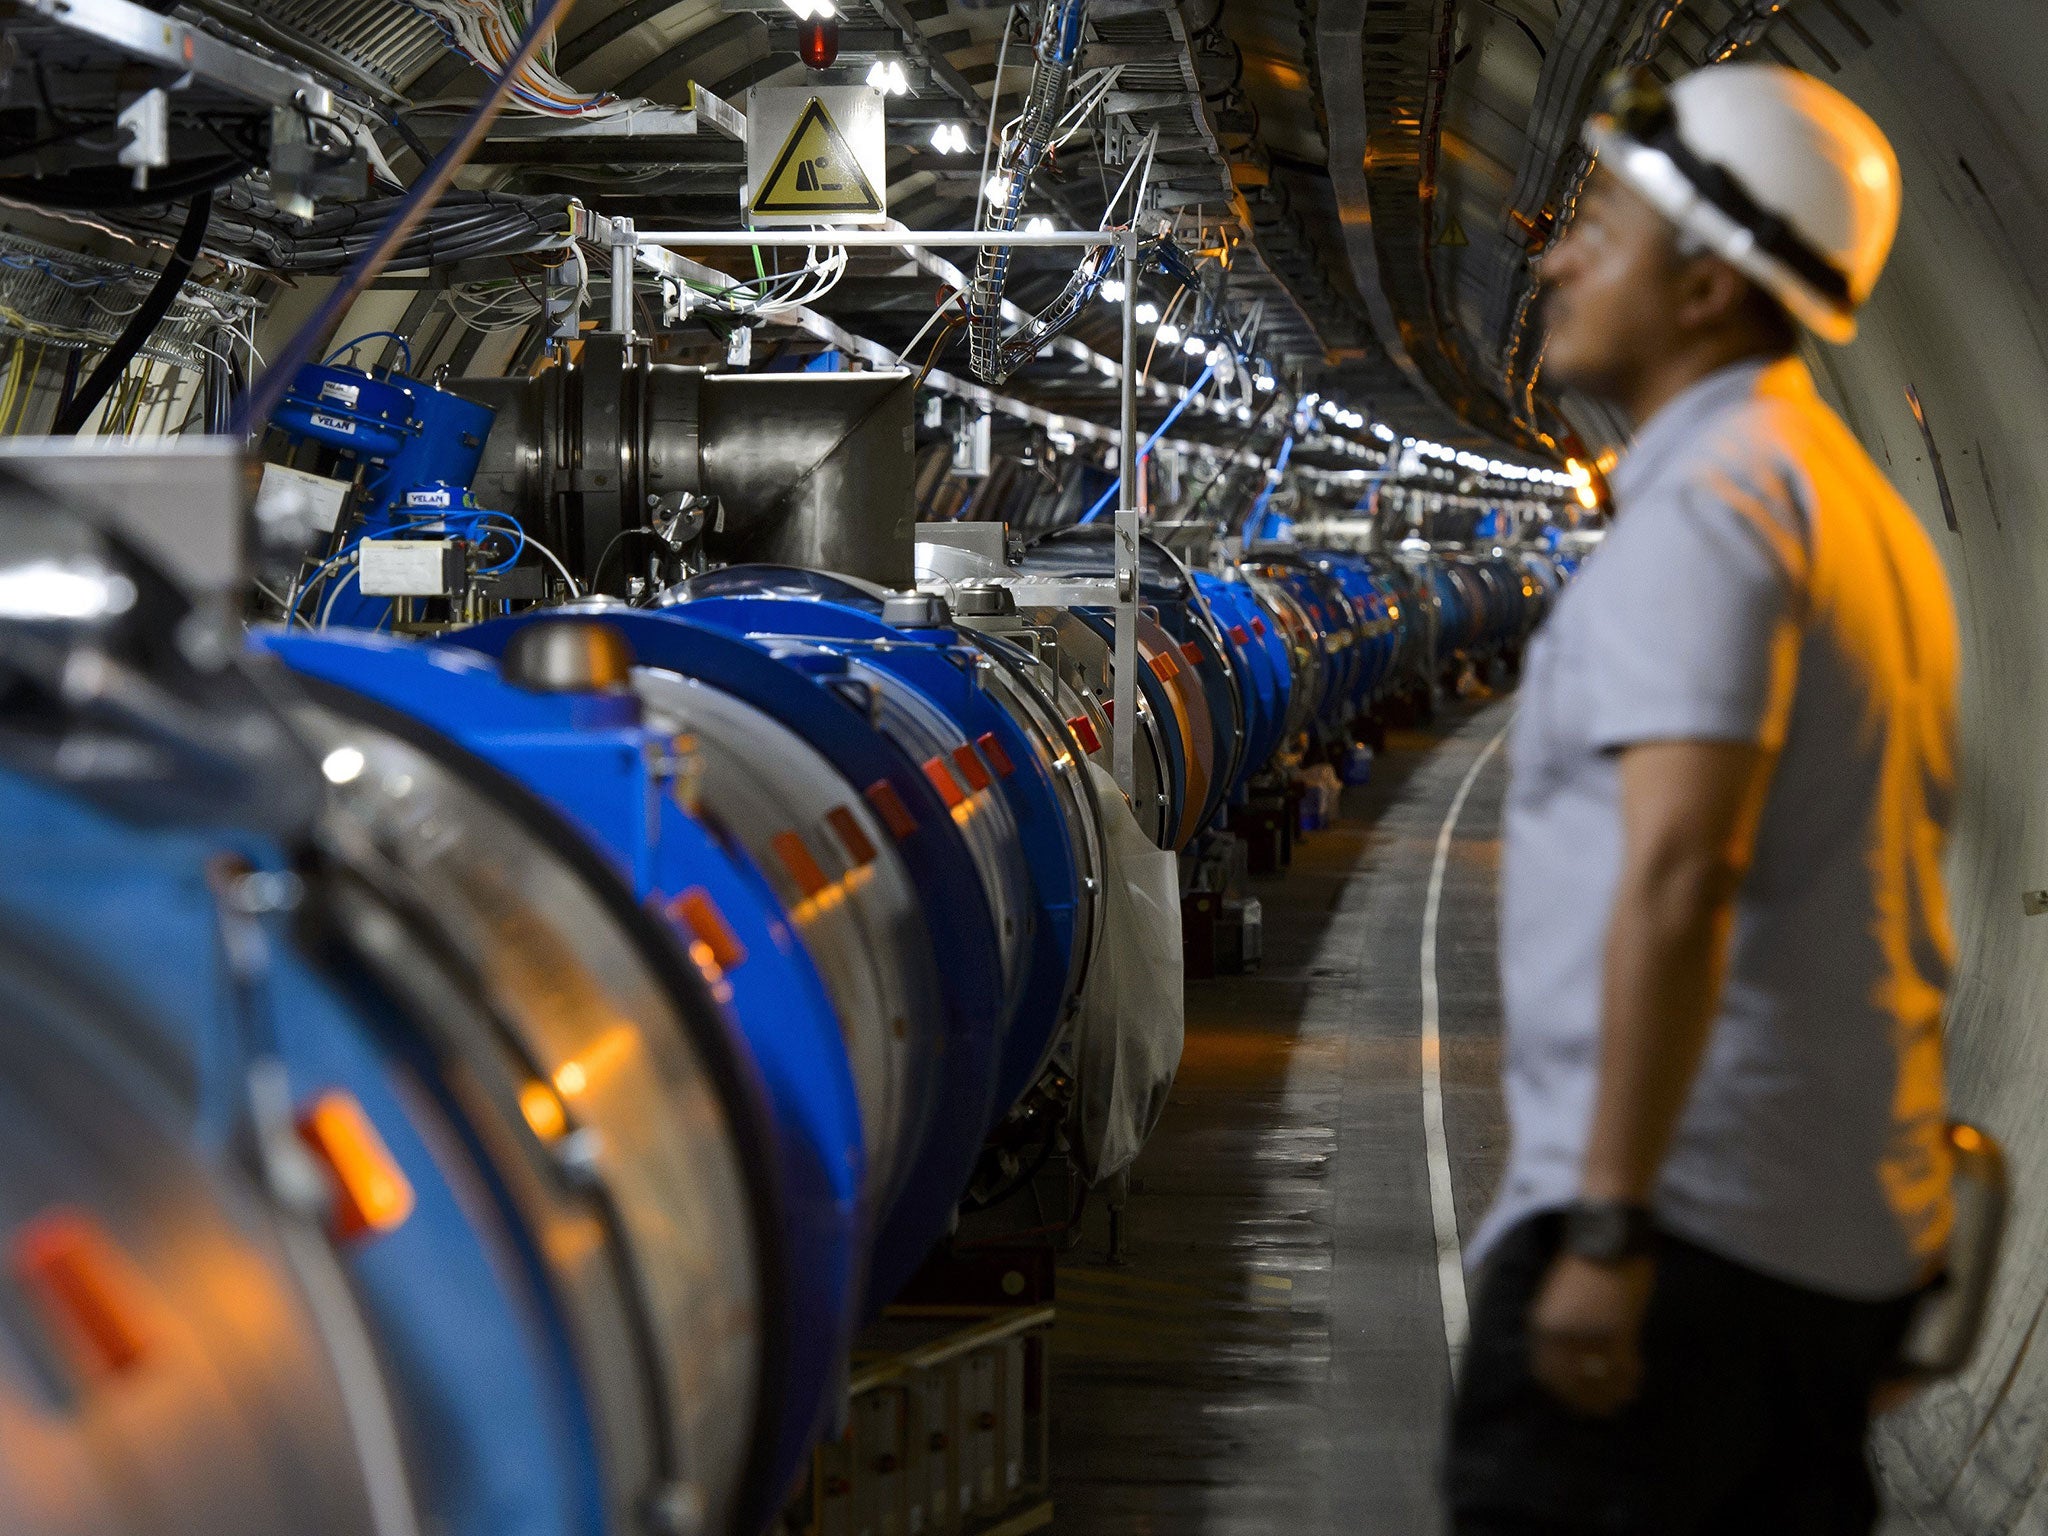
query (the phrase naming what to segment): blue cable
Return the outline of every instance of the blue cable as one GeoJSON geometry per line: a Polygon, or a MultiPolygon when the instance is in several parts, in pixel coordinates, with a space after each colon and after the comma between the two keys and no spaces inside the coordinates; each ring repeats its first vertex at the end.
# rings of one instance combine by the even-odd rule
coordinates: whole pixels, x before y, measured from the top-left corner
{"type": "MultiPolygon", "coordinates": [[[[523,532],[517,529],[507,530],[492,528],[486,528],[485,533],[486,538],[492,533],[502,533],[509,532],[514,542],[511,553],[495,565],[479,568],[479,574],[498,574],[513,567],[523,553],[527,542],[523,532]]],[[[472,542],[481,543],[478,539],[472,538],[472,542]]]]}
{"type": "MultiPolygon", "coordinates": [[[[1214,372],[1216,365],[1212,363],[1206,366],[1193,385],[1169,412],[1156,430],[1146,439],[1137,456],[1137,463],[1141,466],[1153,448],[1200,392],[1214,372]]],[[[1117,495],[1121,485],[1120,474],[1078,523],[1084,525],[1093,522],[1117,495]]]]}
{"type": "Polygon", "coordinates": [[[437,522],[474,543],[481,543],[477,530],[483,525],[485,535],[497,533],[509,534],[516,542],[510,555],[493,566],[479,568],[479,574],[497,574],[512,567],[523,553],[527,542],[522,526],[508,514],[484,509],[468,515],[450,516],[438,511],[431,517],[361,534],[319,565],[301,587],[298,600],[286,614],[284,627],[289,630],[306,598],[325,573],[357,553],[364,542],[420,532],[426,521],[437,522]],[[486,519],[500,519],[505,526],[499,527],[486,525],[486,519]]]}
{"type": "Polygon", "coordinates": [[[413,358],[408,341],[400,334],[391,330],[373,330],[359,335],[337,347],[323,360],[323,364],[332,363],[334,359],[367,341],[382,338],[387,338],[397,343],[403,355],[405,372],[409,375],[413,372],[413,358]]]}
{"type": "Polygon", "coordinates": [[[1247,549],[1257,536],[1256,530],[1267,505],[1278,488],[1280,472],[1284,472],[1296,439],[1291,432],[1284,440],[1273,467],[1273,472],[1248,513],[1245,526],[1244,543],[1247,549]]]}

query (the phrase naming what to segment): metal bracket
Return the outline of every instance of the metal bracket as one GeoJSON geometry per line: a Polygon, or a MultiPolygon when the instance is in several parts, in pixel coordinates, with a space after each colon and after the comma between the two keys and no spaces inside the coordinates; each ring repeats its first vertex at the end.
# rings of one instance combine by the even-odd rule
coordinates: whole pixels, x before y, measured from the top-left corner
{"type": "MultiPolygon", "coordinates": [[[[310,75],[294,71],[178,19],[125,0],[17,0],[19,13],[92,40],[111,51],[156,68],[172,78],[171,88],[207,87],[272,109],[273,115],[334,120],[336,103],[330,90],[310,75]]],[[[164,161],[151,158],[149,115],[165,102],[158,89],[133,102],[121,120],[139,131],[120,159],[141,174],[164,161]],[[145,105],[151,95],[158,97],[156,106],[145,105]]],[[[293,168],[273,148],[272,169],[281,171],[288,184],[276,200],[285,211],[312,214],[311,198],[297,191],[293,168]]]]}

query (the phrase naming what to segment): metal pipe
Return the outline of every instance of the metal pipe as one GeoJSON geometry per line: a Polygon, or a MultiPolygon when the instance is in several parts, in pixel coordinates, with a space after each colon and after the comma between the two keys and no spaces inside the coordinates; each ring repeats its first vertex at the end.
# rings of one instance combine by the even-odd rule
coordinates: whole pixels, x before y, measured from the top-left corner
{"type": "Polygon", "coordinates": [[[612,222],[610,290],[611,330],[631,341],[633,325],[633,278],[635,250],[638,243],[632,221],[628,218],[614,218],[612,222]]]}
{"type": "Polygon", "coordinates": [[[1112,765],[1114,777],[1126,797],[1135,803],[1135,740],[1137,687],[1136,614],[1138,591],[1138,516],[1136,502],[1138,439],[1136,396],[1136,297],[1139,285],[1139,237],[1135,226],[1122,236],[1125,290],[1122,306],[1122,372],[1120,382],[1120,482],[1115,527],[1116,600],[1114,632],[1114,709],[1112,723],[1112,765]]]}

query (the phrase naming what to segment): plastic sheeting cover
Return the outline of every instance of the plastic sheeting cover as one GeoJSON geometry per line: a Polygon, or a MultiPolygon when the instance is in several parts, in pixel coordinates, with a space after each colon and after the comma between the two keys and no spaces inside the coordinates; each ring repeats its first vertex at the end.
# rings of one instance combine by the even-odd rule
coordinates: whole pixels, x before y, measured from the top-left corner
{"type": "Polygon", "coordinates": [[[1072,1040],[1081,1172],[1091,1185],[1127,1169],[1148,1138],[1163,1109],[1181,1059],[1184,1038],[1183,967],[1177,858],[1150,843],[1108,772],[1087,764],[1107,837],[1104,937],[1082,996],[1072,1040]]]}

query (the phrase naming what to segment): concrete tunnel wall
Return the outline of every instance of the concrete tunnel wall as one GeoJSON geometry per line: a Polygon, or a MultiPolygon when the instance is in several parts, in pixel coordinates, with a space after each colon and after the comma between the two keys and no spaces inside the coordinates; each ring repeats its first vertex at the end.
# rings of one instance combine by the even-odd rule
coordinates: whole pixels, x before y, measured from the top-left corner
{"type": "Polygon", "coordinates": [[[1969,1370],[1880,1424],[1875,1448],[1899,1529],[1981,1536],[2048,1530],[2048,1339],[2036,1338],[2048,1291],[2048,917],[2023,914],[2021,892],[2048,887],[2048,450],[2048,6],[2037,0],[1910,0],[1899,16],[1891,0],[1855,8],[1874,42],[1833,77],[1891,136],[1903,167],[1907,200],[1897,249],[1852,346],[1809,353],[1819,383],[1924,520],[1948,567],[1964,639],[1962,806],[1951,857],[1951,910],[1960,948],[1947,1030],[1953,1112],[1993,1130],[2009,1151],[2016,1186],[2005,1262],[1980,1352],[1969,1370]],[[1909,384],[1921,398],[1954,510],[1951,530],[1932,458],[1906,400],[1909,384]]]}

